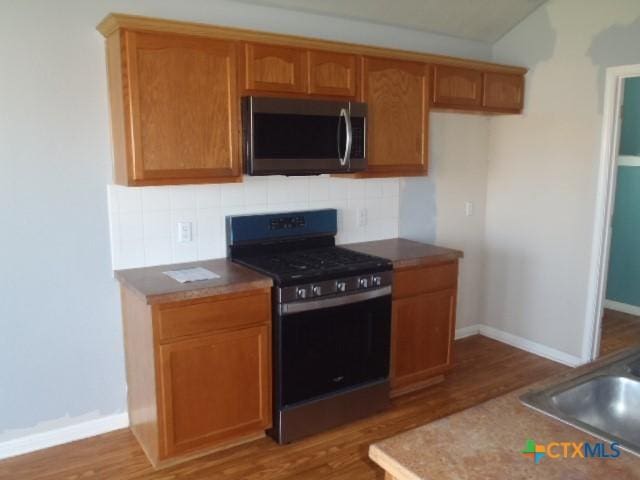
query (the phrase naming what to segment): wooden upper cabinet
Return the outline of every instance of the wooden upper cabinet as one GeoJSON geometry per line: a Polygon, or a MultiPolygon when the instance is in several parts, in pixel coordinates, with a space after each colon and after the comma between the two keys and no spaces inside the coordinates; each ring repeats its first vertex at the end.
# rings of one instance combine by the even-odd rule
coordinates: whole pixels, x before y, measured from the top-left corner
{"type": "Polygon", "coordinates": [[[345,54],[322,51],[309,51],[309,93],[313,95],[356,97],[359,80],[359,58],[355,55],[345,54]]]}
{"type": "Polygon", "coordinates": [[[524,77],[520,75],[506,74],[487,72],[484,76],[483,106],[489,109],[517,113],[521,111],[523,107],[524,91],[524,77]]]}
{"type": "Polygon", "coordinates": [[[443,107],[459,108],[480,107],[482,102],[482,87],[483,75],[480,71],[464,68],[434,65],[434,86],[432,102],[434,106],[443,107]]]}
{"type": "Polygon", "coordinates": [[[428,118],[429,106],[428,97],[429,85],[428,68],[425,64],[400,60],[366,57],[364,61],[363,84],[363,99],[368,105],[368,154],[368,169],[365,175],[378,176],[426,175],[428,168],[428,118]]]}
{"type": "Polygon", "coordinates": [[[453,109],[491,113],[520,113],[523,105],[525,69],[516,67],[352,44],[346,44],[197,24],[116,14],[109,14],[97,28],[106,38],[116,183],[131,186],[197,183],[237,182],[242,180],[242,155],[240,98],[245,95],[362,100],[368,104],[367,150],[368,170],[353,176],[397,176],[426,175],[428,168],[428,108],[453,109]]]}
{"type": "Polygon", "coordinates": [[[271,45],[250,43],[244,43],[244,75],[245,81],[244,90],[253,91],[299,93],[305,93],[307,89],[307,51],[302,49],[271,45]]]}
{"type": "Polygon", "coordinates": [[[224,181],[236,181],[241,173],[239,151],[239,108],[237,98],[236,59],[236,42],[163,33],[153,33],[122,30],[111,35],[108,40],[108,51],[113,130],[117,183],[128,185],[143,185],[224,181]]]}

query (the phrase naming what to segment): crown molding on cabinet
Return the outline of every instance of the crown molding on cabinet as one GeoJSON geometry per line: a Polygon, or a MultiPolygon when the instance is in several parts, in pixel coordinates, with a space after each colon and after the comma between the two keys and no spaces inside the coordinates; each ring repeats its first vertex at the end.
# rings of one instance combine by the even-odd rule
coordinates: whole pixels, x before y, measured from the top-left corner
{"type": "Polygon", "coordinates": [[[463,67],[493,72],[522,75],[528,72],[526,68],[440,55],[356,44],[345,43],[297,36],[271,33],[252,30],[218,26],[206,24],[161,19],[117,13],[112,13],[103,19],[97,27],[98,31],[107,37],[117,30],[122,29],[162,32],[209,37],[221,39],[267,43],[302,48],[317,49],[379,57],[392,58],[436,64],[463,67]]]}

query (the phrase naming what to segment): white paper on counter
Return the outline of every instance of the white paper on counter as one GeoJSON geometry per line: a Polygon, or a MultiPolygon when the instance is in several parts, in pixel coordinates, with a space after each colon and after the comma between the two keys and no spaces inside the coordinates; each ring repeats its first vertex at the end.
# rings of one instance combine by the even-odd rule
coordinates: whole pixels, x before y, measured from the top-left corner
{"type": "Polygon", "coordinates": [[[162,272],[166,275],[181,283],[193,282],[198,281],[216,279],[221,277],[213,272],[207,269],[200,267],[195,267],[191,268],[162,272]]]}

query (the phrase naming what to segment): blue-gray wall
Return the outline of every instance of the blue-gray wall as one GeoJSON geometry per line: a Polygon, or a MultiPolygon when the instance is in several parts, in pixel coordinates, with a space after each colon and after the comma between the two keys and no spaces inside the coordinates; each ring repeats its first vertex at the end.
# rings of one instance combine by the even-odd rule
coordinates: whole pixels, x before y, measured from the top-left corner
{"type": "MultiPolygon", "coordinates": [[[[640,166],[619,166],[615,200],[615,207],[612,225],[612,238],[607,289],[607,299],[629,305],[640,306],[640,166]]],[[[623,119],[621,138],[620,155],[640,156],[640,78],[633,78],[625,81],[625,89],[623,119]]]]}

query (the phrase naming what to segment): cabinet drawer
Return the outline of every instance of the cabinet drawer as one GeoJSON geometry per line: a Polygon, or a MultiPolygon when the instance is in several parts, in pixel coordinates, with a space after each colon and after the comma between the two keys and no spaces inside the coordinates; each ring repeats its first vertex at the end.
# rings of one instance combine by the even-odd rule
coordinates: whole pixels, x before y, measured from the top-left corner
{"type": "Polygon", "coordinates": [[[421,293],[437,291],[447,289],[455,289],[457,285],[458,269],[458,261],[430,266],[407,269],[394,272],[393,298],[401,298],[416,295],[421,293]]]}
{"type": "Polygon", "coordinates": [[[160,306],[158,312],[158,329],[160,341],[165,341],[180,337],[260,323],[269,322],[271,311],[270,291],[266,289],[252,293],[229,296],[212,297],[209,301],[190,304],[173,304],[169,306],[160,306]]]}

